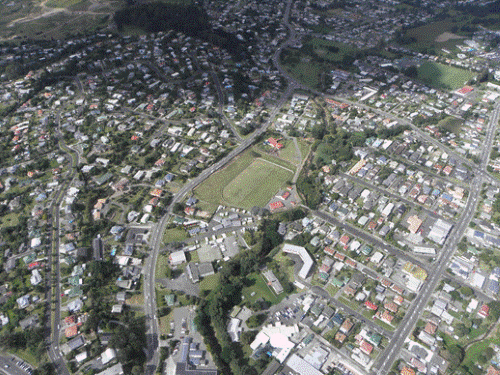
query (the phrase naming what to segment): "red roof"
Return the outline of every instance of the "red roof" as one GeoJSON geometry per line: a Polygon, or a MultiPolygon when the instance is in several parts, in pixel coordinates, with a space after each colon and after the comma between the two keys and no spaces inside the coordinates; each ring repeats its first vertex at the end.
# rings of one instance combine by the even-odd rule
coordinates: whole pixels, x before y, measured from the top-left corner
{"type": "Polygon", "coordinates": [[[366,301],[364,304],[367,308],[372,310],[375,311],[378,309],[378,306],[369,301],[366,301]]]}
{"type": "Polygon", "coordinates": [[[284,145],[280,143],[275,139],[271,137],[268,140],[269,144],[273,147],[279,149],[281,149],[283,146],[284,145]]]}
{"type": "Polygon", "coordinates": [[[328,247],[325,247],[324,252],[333,256],[335,254],[335,250],[328,247]]]}
{"type": "Polygon", "coordinates": [[[458,90],[458,93],[462,94],[466,94],[473,91],[474,89],[473,87],[469,86],[464,86],[462,89],[458,90]]]}
{"type": "Polygon", "coordinates": [[[360,345],[360,350],[369,355],[370,355],[373,350],[373,346],[369,343],[368,342],[363,340],[360,345]]]}
{"type": "Polygon", "coordinates": [[[477,313],[480,315],[484,317],[490,316],[489,315],[489,306],[485,304],[483,304],[479,312],[477,313]]]}
{"type": "Polygon", "coordinates": [[[275,201],[277,202],[273,202],[269,204],[271,211],[273,211],[280,208],[284,207],[284,204],[280,201],[275,201]]]}

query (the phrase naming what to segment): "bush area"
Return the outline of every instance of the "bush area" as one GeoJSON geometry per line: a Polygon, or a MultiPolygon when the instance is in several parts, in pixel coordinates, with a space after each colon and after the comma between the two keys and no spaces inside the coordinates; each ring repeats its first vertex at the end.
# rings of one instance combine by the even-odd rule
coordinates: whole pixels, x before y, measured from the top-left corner
{"type": "MultiPolygon", "coordinates": [[[[226,329],[230,311],[237,305],[241,303],[242,291],[244,287],[250,286],[252,280],[246,276],[259,271],[262,265],[268,262],[268,256],[272,250],[282,243],[283,239],[276,231],[280,221],[268,219],[263,221],[258,233],[254,235],[255,245],[253,249],[241,253],[236,257],[226,263],[219,273],[219,282],[216,288],[207,292],[206,298],[201,300],[195,320],[197,328],[204,338],[205,343],[212,354],[214,362],[221,373],[229,375],[256,375],[262,372],[268,363],[268,358],[261,359],[251,365],[248,359],[244,356],[241,343],[232,342],[226,329]]],[[[294,210],[290,217],[297,217],[303,215],[302,210],[294,210]]],[[[256,315],[254,324],[261,324],[264,320],[262,316],[256,315]]]]}
{"type": "Polygon", "coordinates": [[[125,8],[115,13],[114,20],[119,30],[122,30],[124,26],[130,26],[139,28],[149,32],[157,32],[170,30],[179,31],[189,36],[199,38],[225,49],[236,59],[242,59],[245,54],[246,46],[233,35],[220,29],[212,29],[209,19],[205,11],[200,7],[196,5],[167,4],[160,2],[153,2],[125,8]]]}

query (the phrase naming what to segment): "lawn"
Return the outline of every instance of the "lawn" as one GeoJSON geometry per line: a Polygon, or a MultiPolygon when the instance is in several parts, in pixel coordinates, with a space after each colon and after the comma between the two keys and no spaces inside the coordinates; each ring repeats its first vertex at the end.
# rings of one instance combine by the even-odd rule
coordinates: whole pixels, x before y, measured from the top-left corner
{"type": "Polygon", "coordinates": [[[266,283],[262,275],[260,274],[253,274],[247,277],[255,283],[255,284],[249,287],[245,287],[242,292],[243,296],[245,297],[244,301],[248,301],[253,304],[256,300],[261,299],[268,301],[274,305],[280,302],[286,295],[286,293],[282,293],[278,296],[276,296],[266,283]]]}
{"type": "Polygon", "coordinates": [[[462,126],[464,121],[461,119],[450,116],[442,120],[438,123],[438,127],[441,127],[448,131],[457,135],[460,133],[461,126],[462,126]]]}
{"type": "Polygon", "coordinates": [[[166,277],[166,267],[169,267],[169,260],[168,255],[162,254],[161,253],[158,257],[156,265],[155,274],[155,278],[157,279],[166,277]]]}
{"type": "Polygon", "coordinates": [[[331,297],[335,297],[336,293],[341,289],[335,286],[330,283],[328,283],[324,288],[330,295],[331,297]]]}
{"type": "Polygon", "coordinates": [[[469,348],[466,352],[462,364],[466,366],[472,365],[480,363],[479,361],[479,357],[482,352],[487,348],[488,348],[491,342],[491,339],[486,339],[473,344],[469,348]]]}
{"type": "MultiPolygon", "coordinates": [[[[292,165],[296,166],[300,165],[301,161],[300,156],[297,152],[297,150],[294,143],[292,139],[289,139],[285,141],[285,147],[280,150],[279,149],[278,157],[292,164],[292,165]]],[[[300,151],[300,146],[299,149],[300,151]]]]}
{"type": "Polygon", "coordinates": [[[171,331],[170,323],[173,318],[173,311],[167,315],[159,318],[159,324],[160,334],[163,335],[168,335],[171,331]]]}
{"type": "Polygon", "coordinates": [[[360,306],[355,302],[348,299],[342,296],[343,297],[339,297],[338,300],[340,302],[351,308],[352,310],[357,311],[358,311],[360,306]]]}
{"type": "Polygon", "coordinates": [[[231,206],[235,206],[245,208],[250,208],[254,206],[264,207],[280,188],[284,187],[286,181],[291,180],[293,176],[293,172],[282,167],[261,159],[256,159],[232,181],[223,189],[223,200],[231,206]]]}
{"type": "Polygon", "coordinates": [[[19,223],[19,213],[18,213],[13,212],[8,214],[1,217],[0,220],[0,228],[10,227],[17,226],[19,223]]]}
{"type": "Polygon", "coordinates": [[[199,284],[200,288],[200,291],[204,291],[206,290],[210,291],[216,288],[219,283],[219,277],[218,273],[213,275],[207,276],[202,279],[199,284]]]}
{"type": "Polygon", "coordinates": [[[49,7],[56,8],[67,8],[79,3],[83,1],[80,0],[48,0],[45,5],[49,7]]]}
{"type": "Polygon", "coordinates": [[[242,154],[222,170],[212,175],[208,179],[195,189],[196,196],[201,200],[210,203],[220,204],[222,201],[224,187],[227,185],[251,164],[255,157],[252,154],[250,150],[242,154]]]}
{"type": "Polygon", "coordinates": [[[323,68],[317,64],[313,64],[309,61],[301,61],[295,65],[288,67],[288,71],[296,78],[305,84],[306,86],[315,88],[319,86],[320,78],[321,73],[324,72],[323,68]]]}
{"type": "Polygon", "coordinates": [[[418,78],[428,84],[433,86],[455,90],[465,85],[468,81],[476,76],[476,73],[462,69],[441,64],[432,62],[424,62],[418,69],[418,78]]]}
{"type": "Polygon", "coordinates": [[[175,227],[177,228],[173,228],[165,230],[163,237],[163,242],[166,244],[172,242],[180,242],[188,238],[188,234],[183,228],[175,227]]]}
{"type": "Polygon", "coordinates": [[[209,204],[221,204],[244,208],[250,208],[254,206],[265,206],[272,197],[285,185],[286,181],[291,180],[293,176],[293,171],[288,169],[288,163],[269,155],[261,155],[250,149],[222,170],[214,174],[198,187],[195,190],[196,196],[202,201],[209,204]]]}

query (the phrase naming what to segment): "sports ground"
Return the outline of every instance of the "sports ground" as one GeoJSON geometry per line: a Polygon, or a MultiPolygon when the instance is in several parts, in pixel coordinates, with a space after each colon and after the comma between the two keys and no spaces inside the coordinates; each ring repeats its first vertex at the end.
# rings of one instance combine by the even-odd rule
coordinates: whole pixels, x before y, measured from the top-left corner
{"type": "Polygon", "coordinates": [[[267,156],[264,158],[250,150],[242,154],[242,155],[224,169],[214,174],[195,190],[196,196],[203,202],[215,205],[223,204],[224,205],[242,208],[250,208],[254,206],[264,207],[269,201],[281,188],[285,187],[286,183],[293,178],[294,170],[283,165],[283,161],[272,157],[267,156]]]}

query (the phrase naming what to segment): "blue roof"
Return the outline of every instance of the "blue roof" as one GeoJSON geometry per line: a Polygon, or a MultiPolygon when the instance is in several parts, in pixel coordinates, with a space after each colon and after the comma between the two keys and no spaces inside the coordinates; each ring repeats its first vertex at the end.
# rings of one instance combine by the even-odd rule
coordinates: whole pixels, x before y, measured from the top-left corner
{"type": "Polygon", "coordinates": [[[450,201],[450,202],[453,201],[453,197],[449,194],[445,193],[443,193],[441,197],[443,199],[450,201]]]}
{"type": "Polygon", "coordinates": [[[476,230],[475,232],[474,230],[474,235],[475,237],[484,238],[484,233],[476,230]]]}

